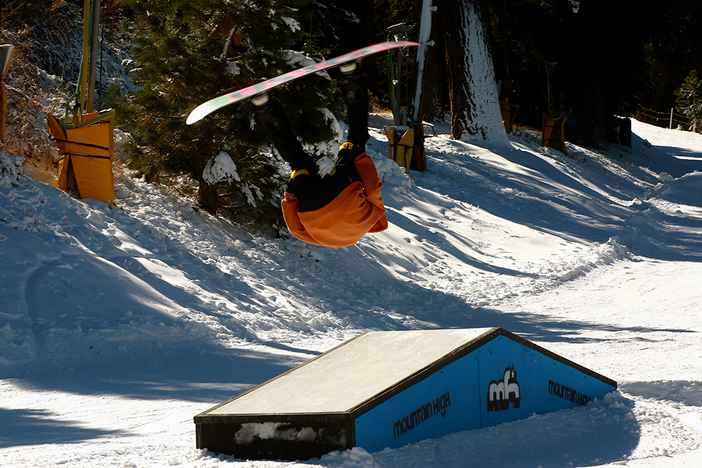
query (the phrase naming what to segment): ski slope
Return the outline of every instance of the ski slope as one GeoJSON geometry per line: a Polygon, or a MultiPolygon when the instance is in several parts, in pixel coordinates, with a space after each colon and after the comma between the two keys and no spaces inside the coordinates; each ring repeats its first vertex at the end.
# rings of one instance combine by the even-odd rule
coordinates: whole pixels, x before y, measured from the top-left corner
{"type": "Polygon", "coordinates": [[[381,175],[391,228],[345,249],[324,249],[294,240],[261,237],[195,209],[192,203],[142,181],[123,178],[116,181],[116,208],[93,200],[78,200],[24,176],[15,159],[0,153],[0,466],[7,467],[336,467],[342,468],[475,467],[702,467],[702,291],[702,160],[702,135],[662,129],[635,122],[633,148],[612,147],[602,153],[568,144],[570,157],[539,146],[539,136],[522,129],[506,144],[474,144],[450,140],[448,125],[438,126],[439,137],[426,140],[428,172],[406,175],[390,159],[381,116],[374,116],[369,149],[381,175]],[[500,326],[502,327],[619,382],[619,390],[585,406],[489,428],[459,433],[375,454],[357,448],[305,462],[247,461],[196,449],[193,416],[365,331],[500,326]]]}

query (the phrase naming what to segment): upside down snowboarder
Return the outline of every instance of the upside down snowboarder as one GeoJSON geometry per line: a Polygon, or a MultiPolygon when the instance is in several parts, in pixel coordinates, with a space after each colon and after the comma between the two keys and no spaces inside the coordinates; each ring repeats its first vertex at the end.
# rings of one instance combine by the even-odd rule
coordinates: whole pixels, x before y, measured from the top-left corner
{"type": "Polygon", "coordinates": [[[251,99],[255,122],[263,131],[282,157],[291,167],[292,173],[281,204],[285,221],[291,233],[297,238],[308,243],[329,247],[343,247],[353,245],[366,234],[386,230],[388,225],[381,193],[382,183],[379,178],[374,164],[365,151],[365,145],[369,138],[368,127],[368,93],[364,75],[358,63],[353,62],[340,66],[338,80],[347,109],[348,117],[348,129],[347,142],[341,145],[336,163],[328,174],[320,177],[314,159],[304,151],[301,144],[292,132],[280,103],[264,93],[251,99]]]}

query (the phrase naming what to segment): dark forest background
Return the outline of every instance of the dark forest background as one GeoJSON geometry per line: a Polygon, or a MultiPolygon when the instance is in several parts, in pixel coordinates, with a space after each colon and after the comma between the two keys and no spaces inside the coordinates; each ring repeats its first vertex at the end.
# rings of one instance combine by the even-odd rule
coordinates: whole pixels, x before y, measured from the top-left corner
{"type": "MultiPolygon", "coordinates": [[[[199,125],[185,126],[185,116],[201,102],[294,68],[287,51],[299,51],[317,61],[392,38],[388,28],[405,23],[406,39],[417,41],[422,0],[253,0],[244,2],[213,0],[102,0],[102,48],[106,57],[127,53],[130,59],[106,60],[103,68],[112,63],[98,87],[105,102],[117,111],[117,126],[132,135],[125,159],[129,167],[153,182],[181,180],[182,191],[194,190],[202,208],[260,227],[282,225],[278,201],[285,179],[278,161],[260,153],[265,139],[251,128],[250,114],[243,104],[228,106],[199,125]],[[203,169],[224,151],[235,163],[241,180],[211,184],[203,179],[203,169]]],[[[501,101],[519,106],[514,123],[541,131],[543,114],[566,115],[565,140],[596,148],[618,140],[611,135],[619,117],[631,117],[668,127],[671,108],[676,110],[675,127],[691,128],[702,118],[702,9],[701,0],[432,0],[438,11],[432,15],[432,47],[428,47],[423,99],[431,94],[430,103],[421,105],[421,116],[428,121],[443,121],[457,93],[448,87],[459,77],[470,79],[471,70],[448,69],[447,63],[468,53],[455,36],[480,27],[485,33],[501,101]],[[666,114],[665,118],[650,120],[658,112],[666,114]],[[480,24],[464,24],[465,17],[480,24]]],[[[27,94],[36,96],[33,102],[43,102],[58,82],[66,89],[78,79],[84,0],[5,0],[0,5],[0,40],[14,43],[17,52],[12,67],[9,112],[22,116],[27,94]]],[[[326,109],[343,119],[343,107],[333,81],[315,75],[272,91],[290,114],[295,133],[309,146],[328,141],[333,137],[326,109]]],[[[380,54],[364,62],[376,105],[389,109],[388,55],[380,54]]],[[[410,49],[401,81],[407,90],[412,90],[414,49],[410,49]]],[[[20,133],[23,142],[29,132],[20,133]]]]}
{"type": "MultiPolygon", "coordinates": [[[[502,88],[502,97],[508,97],[519,106],[516,123],[541,128],[541,114],[551,106],[558,111],[572,112],[567,129],[569,139],[596,146],[604,142],[608,119],[614,116],[635,116],[645,109],[667,112],[676,107],[676,92],[693,71],[702,71],[702,2],[695,0],[673,0],[664,2],[653,0],[470,0],[462,3],[471,4],[480,11],[488,34],[497,80],[511,85],[502,88]],[[599,119],[603,119],[598,136],[577,137],[576,128],[578,119],[592,118],[593,109],[601,108],[599,119]],[[547,97],[548,83],[552,94],[547,97]]],[[[418,24],[422,0],[324,0],[317,2],[353,12],[359,18],[359,24],[339,23],[338,40],[330,39],[329,43],[341,52],[388,38],[387,28],[398,23],[418,24]]],[[[432,37],[441,48],[442,25],[435,23],[432,37]]],[[[440,8],[451,7],[457,0],[434,0],[433,4],[440,8]]],[[[383,67],[380,63],[378,81],[381,91],[384,83],[383,67]]],[[[668,119],[663,119],[657,124],[668,125],[668,119]]],[[[638,116],[643,119],[650,113],[645,112],[638,116]]],[[[443,92],[444,106],[448,98],[443,92]]]]}

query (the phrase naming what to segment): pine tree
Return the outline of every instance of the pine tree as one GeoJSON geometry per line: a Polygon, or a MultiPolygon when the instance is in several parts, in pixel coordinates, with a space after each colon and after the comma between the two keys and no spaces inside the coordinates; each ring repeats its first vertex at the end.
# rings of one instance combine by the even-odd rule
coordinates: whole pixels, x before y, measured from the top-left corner
{"type": "Polygon", "coordinates": [[[690,130],[697,132],[699,128],[698,124],[702,117],[702,79],[699,78],[696,70],[693,70],[685,79],[681,87],[675,91],[677,108],[680,112],[691,120],[691,125],[690,130]]]}
{"type": "MultiPolygon", "coordinates": [[[[199,104],[217,96],[281,74],[304,65],[307,57],[289,50],[302,46],[303,35],[300,30],[301,10],[310,0],[133,0],[135,45],[133,55],[138,68],[133,79],[139,90],[117,105],[121,126],[134,134],[137,143],[132,147],[128,164],[150,178],[169,176],[186,176],[198,185],[198,202],[211,214],[224,209],[233,217],[241,221],[262,226],[280,224],[281,218],[278,199],[284,179],[280,171],[280,161],[260,154],[260,148],[267,143],[262,134],[253,127],[251,115],[245,103],[229,106],[191,127],[185,124],[186,115],[199,104]],[[235,166],[235,173],[217,183],[203,175],[203,170],[223,153],[235,166]]],[[[315,75],[275,90],[271,93],[280,100],[287,113],[294,131],[305,143],[312,144],[334,138],[333,121],[324,110],[334,89],[331,80],[315,75]]]]}

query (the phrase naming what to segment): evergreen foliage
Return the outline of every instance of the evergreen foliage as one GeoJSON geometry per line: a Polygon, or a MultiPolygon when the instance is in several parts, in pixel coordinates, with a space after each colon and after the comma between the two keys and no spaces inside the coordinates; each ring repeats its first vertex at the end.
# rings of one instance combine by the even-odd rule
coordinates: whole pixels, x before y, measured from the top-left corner
{"type": "MultiPolygon", "coordinates": [[[[267,143],[263,134],[255,129],[246,103],[226,107],[203,121],[191,126],[185,124],[186,115],[199,104],[217,96],[307,65],[308,58],[290,50],[303,46],[304,34],[300,31],[301,10],[310,0],[132,0],[134,46],[132,52],[137,67],[133,79],[139,90],[112,105],[118,109],[119,125],[136,137],[128,159],[129,166],[150,178],[165,176],[185,176],[197,183],[199,204],[212,213],[224,209],[236,220],[262,226],[282,226],[279,202],[284,177],[280,170],[281,161],[261,154],[260,148],[267,143]],[[208,184],[202,175],[207,163],[223,152],[227,153],[235,164],[237,175],[214,185],[208,184]]],[[[311,76],[272,91],[286,109],[294,131],[305,143],[312,144],[333,139],[333,121],[321,110],[326,107],[334,89],[331,81],[320,76],[311,76]]]]}
{"type": "Polygon", "coordinates": [[[304,8],[307,19],[302,25],[302,29],[309,35],[308,46],[333,57],[363,47],[359,46],[347,49],[345,43],[348,38],[344,31],[351,30],[357,34],[360,26],[358,17],[349,9],[345,7],[345,0],[316,0],[304,8]]]}
{"type": "Polygon", "coordinates": [[[676,0],[669,2],[659,2],[665,6],[665,14],[660,16],[659,21],[660,25],[656,28],[655,34],[648,45],[648,56],[652,68],[650,76],[655,85],[654,89],[645,97],[645,106],[657,109],[671,109],[675,101],[675,91],[686,76],[693,70],[702,70],[702,54],[699,49],[702,44],[702,3],[698,0],[676,0]]]}
{"type": "Polygon", "coordinates": [[[692,124],[690,129],[696,132],[700,130],[698,124],[702,118],[702,80],[698,75],[696,70],[693,70],[685,79],[683,84],[679,89],[675,91],[677,107],[680,112],[691,120],[692,124]]]}

